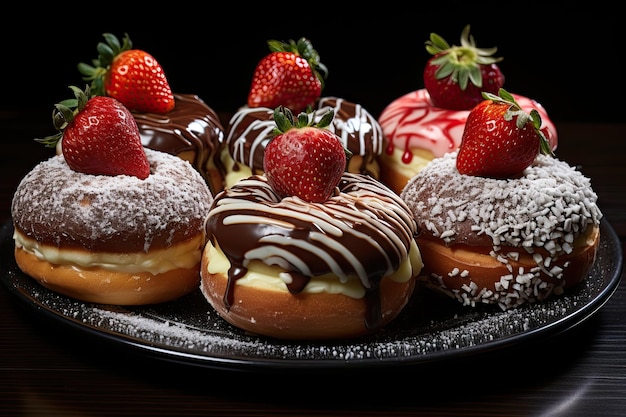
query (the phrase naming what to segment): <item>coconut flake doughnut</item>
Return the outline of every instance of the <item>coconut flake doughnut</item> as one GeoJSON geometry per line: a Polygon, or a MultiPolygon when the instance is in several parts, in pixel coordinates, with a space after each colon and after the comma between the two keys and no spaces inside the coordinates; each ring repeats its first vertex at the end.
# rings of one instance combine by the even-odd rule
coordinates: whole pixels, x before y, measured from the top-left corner
{"type": "Polygon", "coordinates": [[[459,174],[456,168],[456,151],[435,159],[424,167],[406,186],[400,195],[414,215],[420,230],[417,240],[422,255],[426,261],[419,281],[454,298],[465,305],[496,304],[505,309],[557,296],[585,279],[595,259],[600,236],[599,225],[602,215],[596,203],[597,197],[590,185],[590,180],[577,170],[556,158],[540,155],[519,179],[493,179],[459,174]]]}
{"type": "MultiPolygon", "coordinates": [[[[322,97],[317,102],[317,107],[313,112],[313,117],[316,123],[330,110],[334,110],[335,116],[328,129],[338,135],[344,147],[352,153],[347,170],[354,173],[368,174],[377,179],[381,173],[378,160],[383,150],[383,133],[378,121],[365,109],[361,105],[336,97],[322,97]]],[[[244,106],[237,111],[229,121],[226,134],[226,145],[222,152],[221,163],[226,168],[225,181],[225,186],[231,186],[240,179],[263,174],[263,157],[266,145],[273,136],[273,131],[276,126],[273,116],[274,109],[264,107],[252,108],[244,106]]]]}
{"type": "Polygon", "coordinates": [[[190,163],[167,153],[146,149],[146,154],[151,167],[151,174],[144,180],[124,175],[113,176],[93,175],[76,172],[69,168],[61,154],[40,163],[23,178],[17,188],[12,201],[12,216],[14,228],[15,258],[20,269],[51,290],[86,302],[123,305],[153,304],[175,299],[196,289],[199,284],[199,271],[202,252],[206,239],[204,224],[213,199],[205,181],[190,163]]]}
{"type": "Polygon", "coordinates": [[[421,256],[415,241],[416,223],[399,196],[373,178],[361,174],[345,173],[334,196],[323,203],[308,203],[296,197],[280,198],[268,184],[265,176],[253,176],[243,179],[216,197],[207,222],[207,244],[202,258],[201,289],[208,301],[225,320],[237,327],[256,334],[283,339],[331,339],[357,337],[377,331],[394,319],[406,305],[415,288],[416,278],[422,267],[421,256]]]}
{"type": "MultiPolygon", "coordinates": [[[[383,131],[385,140],[384,150],[379,159],[381,171],[380,180],[399,194],[410,178],[418,172],[435,157],[441,157],[445,153],[454,151],[459,148],[466,121],[470,110],[450,110],[434,106],[426,89],[420,89],[401,96],[389,104],[382,112],[378,119],[383,131]]],[[[558,139],[556,127],[541,104],[532,99],[516,94],[512,94],[520,106],[527,112],[536,108],[542,119],[542,129],[553,150],[558,146],[558,139]]]]}

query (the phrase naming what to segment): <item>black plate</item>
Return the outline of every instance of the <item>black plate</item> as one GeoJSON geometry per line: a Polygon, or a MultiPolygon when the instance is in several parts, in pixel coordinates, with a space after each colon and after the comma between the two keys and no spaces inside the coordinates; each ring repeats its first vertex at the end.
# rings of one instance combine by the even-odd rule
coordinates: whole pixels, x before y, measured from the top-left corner
{"type": "Polygon", "coordinates": [[[12,224],[8,221],[0,230],[0,279],[15,296],[37,312],[96,336],[160,359],[197,366],[230,370],[320,370],[418,365],[463,357],[472,354],[500,349],[562,332],[585,321],[601,308],[615,291],[621,278],[623,259],[620,241],[611,225],[603,220],[601,224],[601,239],[596,262],[585,282],[562,297],[508,311],[493,307],[465,308],[452,299],[435,296],[427,290],[420,288],[400,316],[382,332],[360,339],[326,342],[287,342],[251,335],[233,327],[217,316],[198,290],[176,301],[152,306],[125,307],[84,303],[51,292],[20,271],[13,258],[12,224]]]}

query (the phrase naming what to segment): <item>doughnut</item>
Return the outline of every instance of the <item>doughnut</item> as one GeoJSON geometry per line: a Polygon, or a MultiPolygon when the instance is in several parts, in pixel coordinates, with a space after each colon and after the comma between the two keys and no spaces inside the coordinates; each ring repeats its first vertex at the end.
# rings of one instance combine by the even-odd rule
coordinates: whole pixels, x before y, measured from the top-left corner
{"type": "Polygon", "coordinates": [[[420,283],[456,299],[464,305],[492,304],[507,309],[557,296],[582,282],[595,261],[600,236],[599,225],[602,214],[596,203],[598,198],[592,189],[588,178],[565,162],[549,156],[539,155],[518,179],[493,179],[459,174],[456,168],[457,150],[434,159],[412,178],[400,195],[415,217],[419,230],[416,240],[426,263],[419,278],[420,283]]]}
{"type": "Polygon", "coordinates": [[[206,224],[208,242],[203,253],[201,272],[201,291],[220,316],[232,325],[254,334],[282,339],[336,339],[362,336],[380,330],[401,312],[414,291],[417,277],[422,267],[421,255],[415,240],[416,223],[399,196],[370,176],[345,172],[333,197],[322,203],[308,203],[296,197],[280,198],[269,185],[265,176],[258,175],[243,179],[216,196],[206,224]]]}
{"type": "Polygon", "coordinates": [[[175,108],[166,114],[132,112],[138,126],[142,143],[144,147],[172,154],[190,162],[194,168],[198,170],[207,183],[213,196],[224,188],[224,169],[220,160],[220,154],[224,144],[225,132],[217,113],[211,108],[197,95],[189,94],[174,94],[175,108]]]}
{"type": "Polygon", "coordinates": [[[83,174],[70,169],[62,155],[56,155],[36,165],[20,182],[13,197],[11,211],[14,228],[15,258],[19,268],[44,286],[54,291],[82,301],[105,304],[130,305],[153,304],[173,300],[198,288],[201,257],[206,240],[204,225],[213,198],[205,181],[189,162],[163,152],[145,149],[151,168],[151,174],[144,180],[125,175],[113,176],[83,174]]]}
{"type": "MultiPolygon", "coordinates": [[[[460,145],[462,136],[470,110],[449,110],[434,106],[426,89],[420,89],[401,96],[385,107],[378,118],[385,140],[384,149],[379,159],[381,172],[380,180],[399,194],[410,179],[435,157],[441,157],[445,153],[457,150],[460,145]]],[[[537,109],[542,119],[542,129],[553,150],[557,148],[558,138],[556,127],[541,104],[527,97],[512,94],[520,106],[527,111],[537,109]]]]}
{"type": "MultiPolygon", "coordinates": [[[[352,154],[348,164],[347,171],[355,173],[367,174],[377,179],[380,174],[380,169],[378,159],[383,150],[383,133],[378,121],[362,106],[337,97],[321,97],[317,102],[317,108],[313,110],[313,116],[316,122],[330,110],[334,110],[335,116],[332,123],[328,128],[340,137],[343,144],[352,154]]],[[[231,118],[226,129],[226,144],[222,152],[222,165],[226,168],[225,181],[225,186],[232,186],[236,181],[250,176],[263,174],[263,156],[266,145],[273,136],[273,130],[276,126],[273,117],[274,109],[263,107],[252,108],[245,106],[239,109],[231,118]]]]}

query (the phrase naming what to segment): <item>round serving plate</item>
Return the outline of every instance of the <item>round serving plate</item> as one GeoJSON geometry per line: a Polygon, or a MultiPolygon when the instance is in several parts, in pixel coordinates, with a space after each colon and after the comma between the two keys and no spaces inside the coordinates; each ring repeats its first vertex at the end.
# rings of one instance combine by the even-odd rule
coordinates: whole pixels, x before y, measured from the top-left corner
{"type": "Polygon", "coordinates": [[[293,342],[262,337],[244,332],[232,326],[219,317],[198,290],[175,301],[156,305],[131,307],[84,303],[55,293],[45,288],[19,270],[14,259],[13,227],[11,222],[4,223],[0,231],[0,280],[26,307],[74,329],[159,359],[195,366],[240,371],[354,369],[421,365],[514,346],[541,337],[551,336],[572,328],[587,320],[602,307],[615,291],[620,281],[623,265],[623,257],[619,238],[608,222],[603,220],[601,224],[601,238],[596,261],[586,280],[578,287],[557,298],[506,311],[494,306],[464,307],[454,300],[437,295],[420,287],[399,317],[382,331],[374,335],[357,339],[316,342],[293,342]]]}

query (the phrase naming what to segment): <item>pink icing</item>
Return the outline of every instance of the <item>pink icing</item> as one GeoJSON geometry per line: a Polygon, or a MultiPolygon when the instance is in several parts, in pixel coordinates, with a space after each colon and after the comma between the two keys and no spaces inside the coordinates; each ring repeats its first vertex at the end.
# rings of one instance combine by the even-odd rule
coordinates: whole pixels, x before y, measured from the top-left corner
{"type": "MultiPolygon", "coordinates": [[[[414,148],[427,150],[433,153],[436,158],[459,148],[469,110],[458,111],[434,107],[431,102],[428,92],[423,88],[409,93],[396,99],[385,108],[378,119],[383,131],[384,135],[389,142],[386,151],[390,155],[396,147],[404,150],[403,157],[404,162],[410,162],[410,149],[414,148]]],[[[558,140],[556,128],[543,106],[534,100],[517,94],[512,94],[520,106],[527,112],[535,108],[542,118],[542,130],[548,139],[553,150],[557,148],[558,140]]]]}

